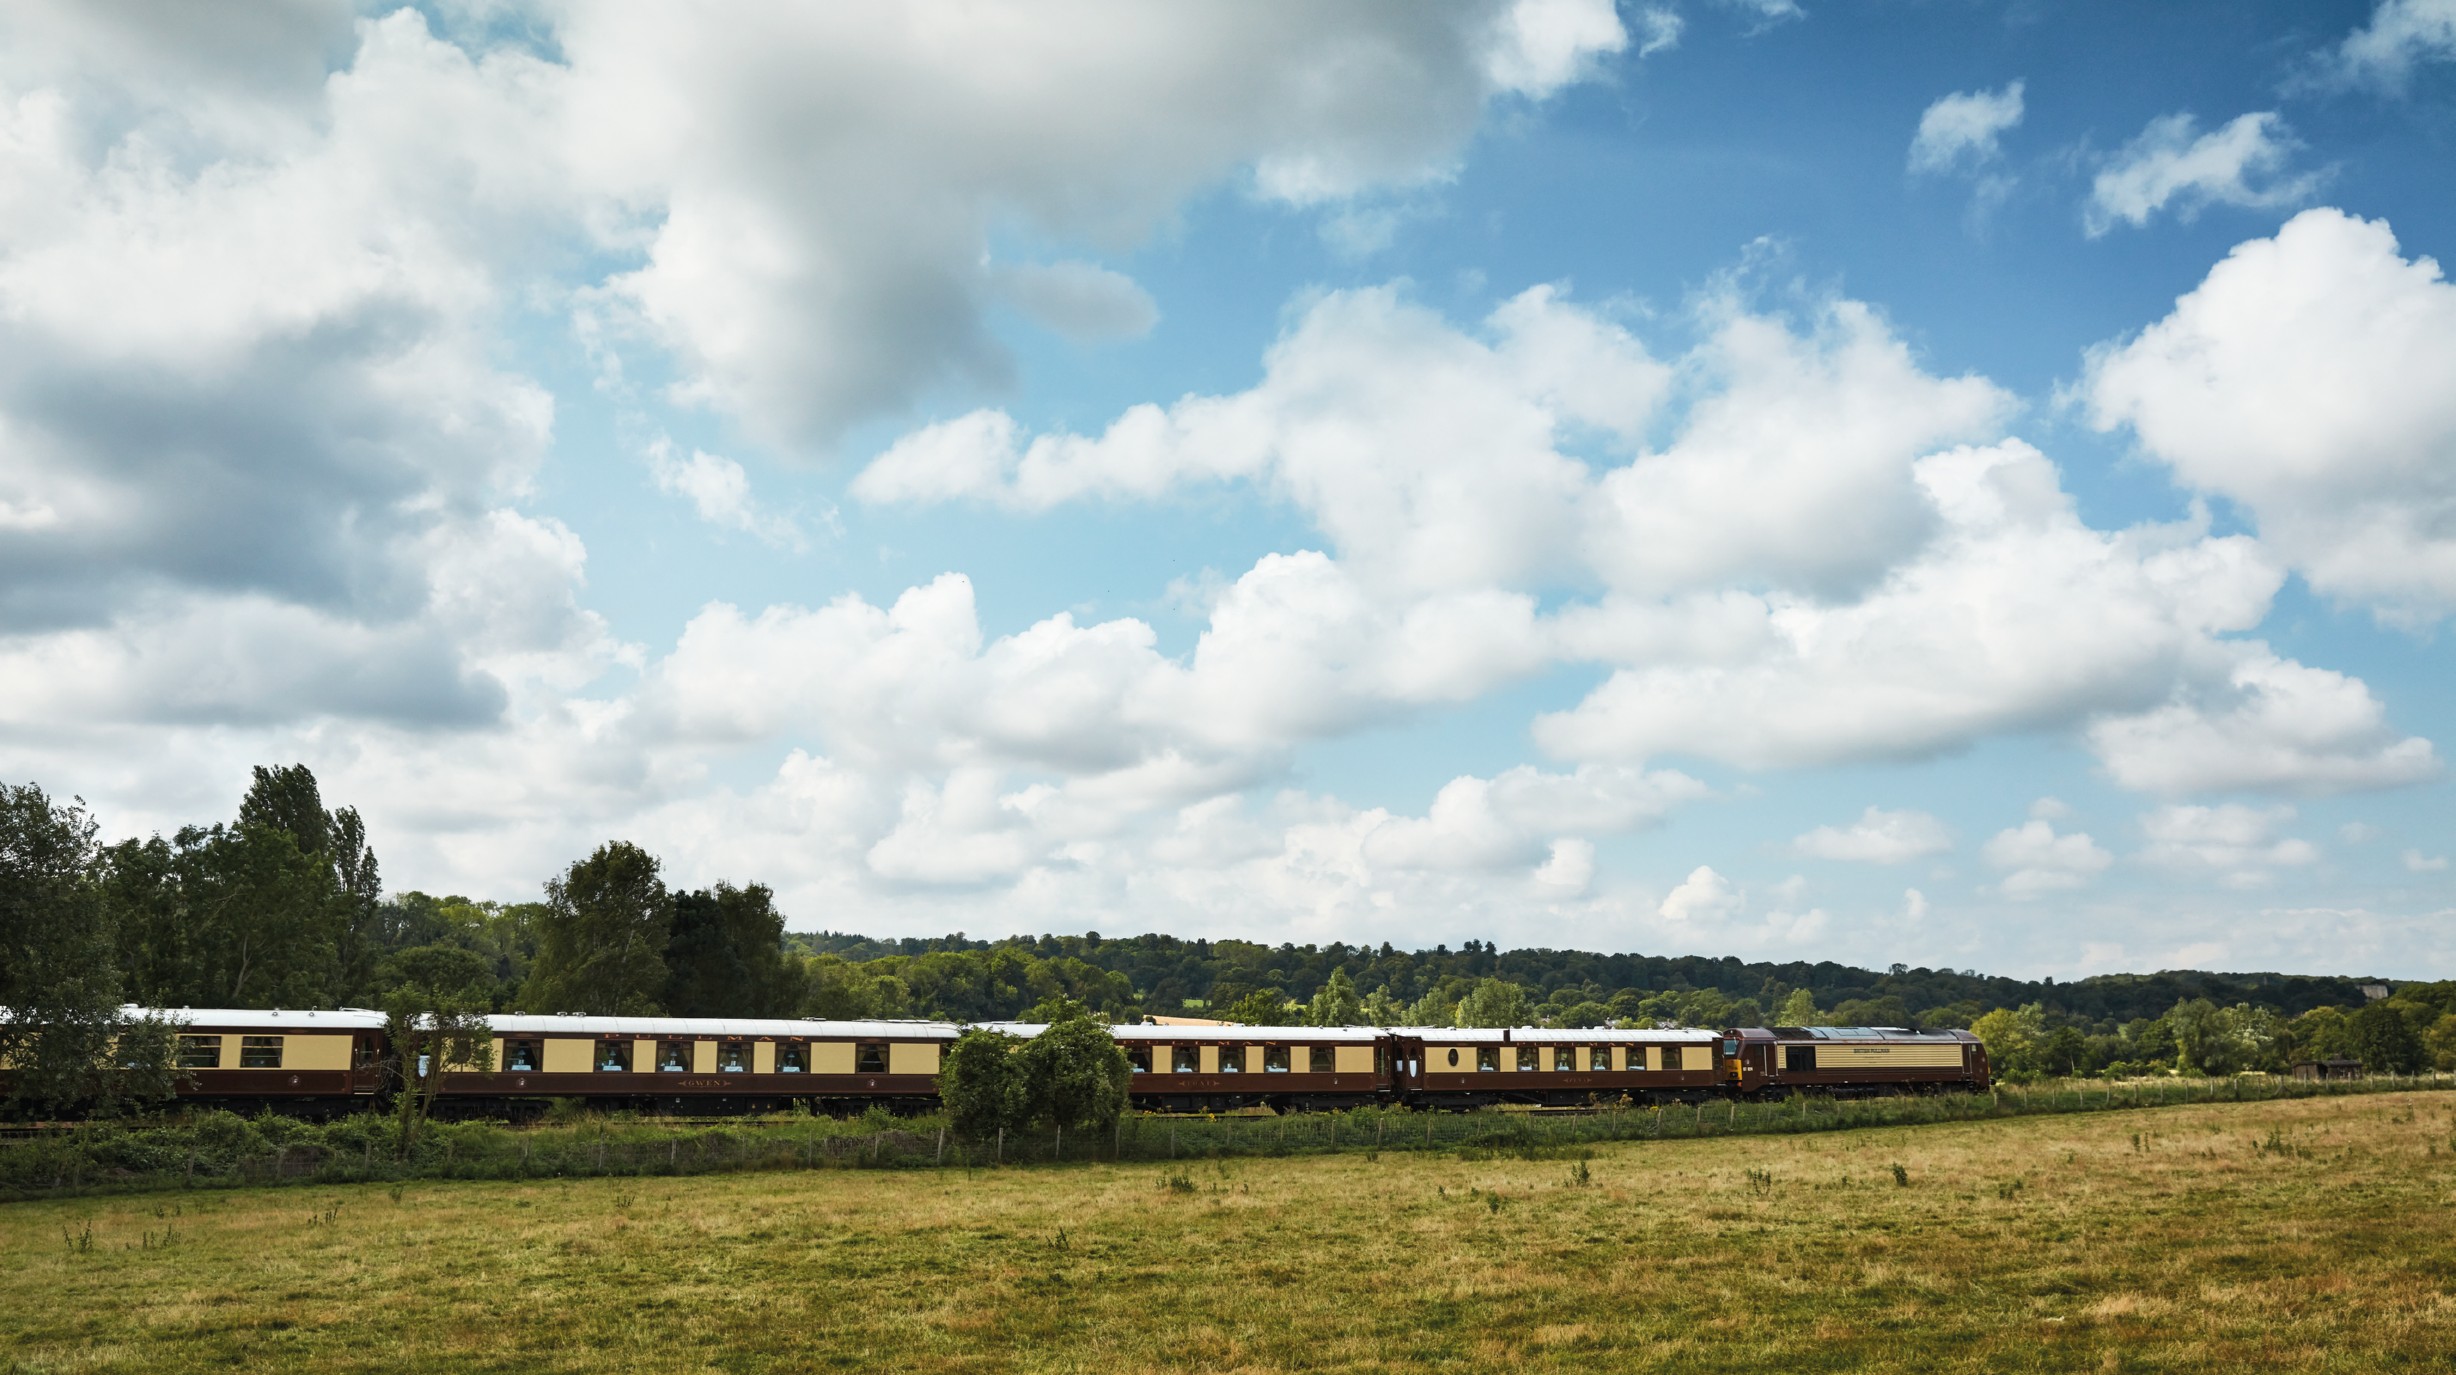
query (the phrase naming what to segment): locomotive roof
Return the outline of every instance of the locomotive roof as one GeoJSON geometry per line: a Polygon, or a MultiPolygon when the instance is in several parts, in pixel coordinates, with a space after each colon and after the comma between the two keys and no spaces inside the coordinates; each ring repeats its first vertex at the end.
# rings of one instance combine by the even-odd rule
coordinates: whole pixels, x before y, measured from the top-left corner
{"type": "Polygon", "coordinates": [[[615,1038],[703,1038],[758,1037],[878,1039],[952,1039],[960,1029],[952,1023],[927,1021],[840,1021],[796,1019],[593,1016],[573,1014],[515,1014],[490,1016],[487,1020],[496,1035],[588,1035],[615,1038]]]}
{"type": "Polygon", "coordinates": [[[1747,1028],[1742,1033],[1770,1037],[1779,1041],[1822,1040],[1829,1041],[1916,1041],[1957,1042],[1976,1039],[1969,1032],[1949,1029],[1924,1031],[1893,1027],[1796,1027],[1778,1026],[1770,1028],[1747,1028]]]}

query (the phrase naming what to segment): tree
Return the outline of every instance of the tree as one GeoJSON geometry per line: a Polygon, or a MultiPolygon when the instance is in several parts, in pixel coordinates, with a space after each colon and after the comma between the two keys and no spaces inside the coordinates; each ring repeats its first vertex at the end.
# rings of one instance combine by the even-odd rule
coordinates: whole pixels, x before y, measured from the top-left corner
{"type": "Polygon", "coordinates": [[[1273,987],[1248,992],[1220,1012],[1225,1020],[1252,1025],[1274,1026],[1288,1024],[1292,1019],[1289,1012],[1290,1003],[1285,994],[1273,987]]]}
{"type": "Polygon", "coordinates": [[[521,996],[525,1008],[541,1012],[572,1012],[596,1015],[654,1015],[668,978],[664,952],[671,937],[673,902],[660,877],[660,861],[631,843],[611,841],[546,885],[547,907],[538,924],[538,952],[521,996]]]}
{"type": "Polygon", "coordinates": [[[1812,990],[1800,988],[1792,991],[1785,1000],[1777,1016],[1781,1025],[1801,1027],[1817,1024],[1818,1013],[1812,990]]]}
{"type": "Polygon", "coordinates": [[[1032,1116],[1025,1073],[1015,1053],[1023,1040],[1005,1033],[976,1028],[965,1031],[948,1049],[939,1074],[939,1096],[952,1126],[959,1132],[984,1140],[1002,1131],[1020,1129],[1032,1116]]]}
{"type": "Polygon", "coordinates": [[[2039,1048],[2046,1035],[2042,1008],[2036,1003],[2016,1009],[1998,1008],[1976,1019],[1970,1029],[1986,1047],[1991,1068],[1999,1075],[2029,1075],[2039,1070],[2039,1048]]]}
{"type": "Polygon", "coordinates": [[[1016,1052],[1032,1121],[1067,1131],[1104,1130],[1114,1125],[1126,1106],[1132,1066],[1104,1020],[1076,1014],[1052,1022],[1016,1052]]]}
{"type": "Polygon", "coordinates": [[[2385,1002],[2371,1004],[2356,1011],[2348,1021],[2348,1038],[2353,1052],[2362,1060],[2364,1071],[2371,1073],[2411,1074],[2422,1070],[2428,1055],[2423,1041],[2401,1010],[2385,1002]]]}
{"type": "Polygon", "coordinates": [[[392,1067],[398,1091],[400,1157],[409,1158],[417,1134],[431,1114],[433,1102],[447,1073],[491,1070],[493,1037],[487,1018],[494,973],[482,956],[460,947],[437,944],[400,951],[386,960],[376,976],[384,987],[379,1000],[387,1016],[387,1029],[395,1060],[392,1067]]]}
{"type": "Polygon", "coordinates": [[[713,888],[675,896],[671,931],[664,953],[667,974],[662,999],[666,1013],[677,1016],[783,1017],[792,1015],[804,992],[802,975],[783,953],[784,918],[774,907],[770,888],[755,883],[741,889],[721,882],[713,888]]]}
{"type": "Polygon", "coordinates": [[[168,1096],[171,1080],[168,1036],[153,1019],[123,1017],[108,908],[94,877],[96,825],[79,802],[54,803],[37,785],[0,785],[0,1063],[10,1067],[12,1107],[112,1109],[127,1101],[168,1096]]]}
{"type": "Polygon", "coordinates": [[[1463,1027],[1494,1028],[1524,1026],[1531,1020],[1525,989],[1514,982],[1497,978],[1486,978],[1479,981],[1458,1007],[1457,1024],[1463,1027]]]}
{"type": "Polygon", "coordinates": [[[1335,1027],[1353,1026],[1361,1023],[1363,1012],[1362,1003],[1344,965],[1334,970],[1321,989],[1316,992],[1307,1009],[1306,1024],[1314,1026],[1335,1027]]]}

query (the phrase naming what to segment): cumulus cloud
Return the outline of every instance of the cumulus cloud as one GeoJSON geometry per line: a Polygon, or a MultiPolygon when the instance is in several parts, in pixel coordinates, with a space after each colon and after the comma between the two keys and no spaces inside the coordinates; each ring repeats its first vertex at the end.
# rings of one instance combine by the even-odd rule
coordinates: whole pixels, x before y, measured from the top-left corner
{"type": "Polygon", "coordinates": [[[2429,856],[2417,849],[2409,848],[2402,853],[2401,859],[2403,866],[2408,872],[2418,874],[2446,872],[2450,866],[2446,856],[2429,856]]]}
{"type": "Polygon", "coordinates": [[[2021,826],[1999,832],[1983,847],[1982,856],[1991,867],[2005,873],[1998,888],[2007,897],[2020,902],[2047,894],[2084,887],[2113,864],[2113,856],[2084,832],[2059,834],[2049,819],[2035,817],[2021,826]]]}
{"type": "Polygon", "coordinates": [[[2128,425],[2144,449],[2190,487],[2238,501],[2258,521],[2261,536],[2324,594],[2373,606],[2394,617],[2427,621],[2456,607],[2456,425],[2456,293],[2430,257],[2403,258],[2388,225],[2317,208],[2296,216],[2273,236],[2241,243],[2162,319],[2134,337],[2093,350],[2082,391],[2092,423],[2102,430],[2128,425]]]}
{"type": "Polygon", "coordinates": [[[2024,83],[2016,79],[2001,89],[1953,93],[1935,101],[1922,114],[1909,154],[1908,167],[1912,173],[1936,174],[1973,171],[2000,158],[2000,137],[2020,123],[2024,113],[2024,83]]]}
{"type": "Polygon", "coordinates": [[[2278,869],[2310,865],[2320,858],[2318,849],[2306,841],[2278,833],[2297,816],[2292,806],[2252,807],[2241,803],[2212,806],[2170,805],[2141,816],[2140,823],[2149,843],[2141,855],[2147,862],[2182,873],[2211,875],[2227,887],[2249,888],[2267,885],[2278,869]]]}
{"type": "Polygon", "coordinates": [[[763,509],[752,497],[747,473],[737,461],[696,449],[686,458],[680,457],[670,441],[661,437],[648,451],[652,475],[660,491],[687,499],[701,519],[721,528],[737,529],[779,547],[802,548],[807,542],[796,521],[763,509]]]}
{"type": "Polygon", "coordinates": [[[1796,837],[1791,845],[1795,852],[1815,858],[1881,864],[1897,864],[1951,850],[1953,842],[1949,829],[1933,815],[1913,810],[1886,811],[1870,805],[1857,822],[1845,827],[1822,826],[1796,837]]]}
{"type": "Polygon", "coordinates": [[[678,396],[718,407],[779,441],[822,444],[853,419],[905,406],[936,386],[998,382],[1008,363],[984,325],[983,308],[1002,291],[1069,332],[1112,333],[1148,320],[1139,289],[1103,269],[998,268],[985,251],[993,228],[1016,223],[1046,237],[1114,248],[1133,244],[1197,190],[1243,174],[1262,197],[1302,207],[1441,177],[1493,98],[1541,98],[1582,77],[1628,38],[1608,0],[1529,0],[1436,8],[1344,9],[1287,4],[1199,3],[1155,11],[1091,0],[1030,14],[760,5],[728,7],[721,21],[690,7],[603,4],[562,10],[554,27],[576,174],[584,191],[606,203],[642,261],[606,280],[600,304],[680,365],[678,396]]]}
{"type": "Polygon", "coordinates": [[[2258,209],[2290,205],[2308,198],[2324,179],[2316,171],[2286,176],[2284,167],[2298,146],[2275,111],[2242,114],[2220,129],[2198,135],[2196,119],[2184,112],[2155,118],[2094,177],[2083,223],[2091,238],[2102,236],[2120,222],[2137,227],[2170,206],[2186,221],[2214,203],[2258,209]]]}
{"type": "Polygon", "coordinates": [[[2403,91],[2415,67],[2429,62],[2456,60],[2456,0],[2382,0],[2367,24],[2348,35],[2334,54],[2336,74],[2345,79],[2394,91],[2403,91]]]}
{"type": "Polygon", "coordinates": [[[1138,284],[1123,274],[1086,262],[1064,262],[1048,264],[1005,264],[993,268],[993,282],[1000,295],[1056,332],[1081,342],[1137,337],[1148,332],[1159,320],[1158,306],[1138,284]]]}
{"type": "Polygon", "coordinates": [[[2224,682],[2190,692],[2189,697],[2138,715],[2101,719],[2087,730],[2090,743],[2116,781],[2134,790],[2170,794],[2255,790],[2315,795],[2407,785],[2438,778],[2442,767],[2430,740],[2400,736],[2389,727],[2384,706],[2359,679],[2282,659],[2262,645],[2241,646],[2237,664],[2224,682]]]}
{"type": "Polygon", "coordinates": [[[1699,866],[1665,896],[1658,907],[1658,917],[1678,925],[1703,920],[1725,919],[1737,914],[1743,906],[1743,899],[1734,884],[1709,866],[1699,866]]]}
{"type": "Polygon", "coordinates": [[[2164,699],[2180,676],[2209,672],[2225,653],[2215,637],[2254,625],[2264,616],[2280,577],[2250,539],[2155,527],[2108,535],[2080,523],[2051,463],[2025,443],[2012,442],[1933,454],[1912,466],[1939,528],[1927,544],[1862,597],[1835,602],[1775,593],[1722,610],[1752,633],[1728,630],[1718,639],[1728,652],[1705,662],[1655,662],[1620,668],[1575,708],[1537,718],[1535,737],[1547,750],[1567,758],[1639,758],[1677,752],[1759,767],[1932,754],[1996,732],[2074,724],[2104,712],[2148,709],[2164,699]]]}

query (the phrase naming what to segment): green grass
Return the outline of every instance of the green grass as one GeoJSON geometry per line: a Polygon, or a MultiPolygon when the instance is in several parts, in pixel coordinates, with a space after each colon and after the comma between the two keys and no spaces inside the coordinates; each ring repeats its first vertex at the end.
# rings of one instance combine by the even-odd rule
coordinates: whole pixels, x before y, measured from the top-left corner
{"type": "Polygon", "coordinates": [[[296,1186],[0,1205],[0,1369],[171,1372],[206,1369],[748,1371],[1538,1370],[2445,1371],[2456,1363],[2456,1106],[2443,1094],[2409,1093],[2127,1110],[1798,1134],[1602,1143],[1547,1160],[1494,1151],[1337,1154],[941,1171],[817,1170],[680,1177],[296,1186]]]}

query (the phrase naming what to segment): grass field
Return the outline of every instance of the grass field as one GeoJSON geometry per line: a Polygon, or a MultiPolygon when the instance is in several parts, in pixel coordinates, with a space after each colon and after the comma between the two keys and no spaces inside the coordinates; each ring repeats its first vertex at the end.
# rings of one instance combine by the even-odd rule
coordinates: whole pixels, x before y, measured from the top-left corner
{"type": "Polygon", "coordinates": [[[1387,1154],[929,1172],[814,1171],[673,1178],[299,1187],[10,1204],[0,1210],[0,1369],[151,1372],[213,1369],[751,1371],[1537,1370],[2444,1371],[2456,1367],[2456,1110],[2445,1094],[2387,1094],[1775,1136],[1614,1144],[1549,1159],[1387,1154]]]}

